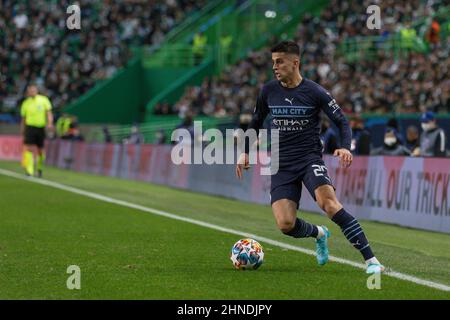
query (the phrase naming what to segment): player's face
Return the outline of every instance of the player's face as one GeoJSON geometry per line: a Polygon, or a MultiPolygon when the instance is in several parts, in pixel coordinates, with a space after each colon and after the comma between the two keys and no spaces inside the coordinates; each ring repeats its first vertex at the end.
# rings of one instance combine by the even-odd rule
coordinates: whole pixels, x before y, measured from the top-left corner
{"type": "Polygon", "coordinates": [[[27,94],[29,97],[33,97],[37,95],[38,93],[37,87],[35,86],[29,86],[27,89],[27,94]]]}
{"type": "Polygon", "coordinates": [[[296,55],[292,54],[288,54],[283,52],[273,52],[272,55],[273,69],[276,79],[282,82],[286,82],[286,80],[292,78],[296,72],[299,68],[299,59],[296,55]]]}

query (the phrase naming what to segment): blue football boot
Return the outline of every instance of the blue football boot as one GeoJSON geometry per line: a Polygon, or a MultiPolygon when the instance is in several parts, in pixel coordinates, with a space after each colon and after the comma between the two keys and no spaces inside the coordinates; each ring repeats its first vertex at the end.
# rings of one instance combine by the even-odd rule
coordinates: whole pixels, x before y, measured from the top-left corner
{"type": "Polygon", "coordinates": [[[326,226],[321,226],[323,229],[325,233],[326,234],[319,239],[316,239],[316,257],[319,265],[323,265],[327,263],[328,261],[328,255],[329,251],[328,248],[327,240],[330,236],[331,235],[329,231],[326,226]]]}

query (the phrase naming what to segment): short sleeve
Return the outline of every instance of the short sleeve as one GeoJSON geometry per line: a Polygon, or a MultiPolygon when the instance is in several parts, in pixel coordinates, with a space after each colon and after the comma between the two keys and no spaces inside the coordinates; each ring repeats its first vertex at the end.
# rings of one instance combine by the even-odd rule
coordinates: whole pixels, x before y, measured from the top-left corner
{"type": "Polygon", "coordinates": [[[52,107],[50,100],[49,101],[48,97],[45,97],[45,107],[46,111],[51,111],[52,107]]]}

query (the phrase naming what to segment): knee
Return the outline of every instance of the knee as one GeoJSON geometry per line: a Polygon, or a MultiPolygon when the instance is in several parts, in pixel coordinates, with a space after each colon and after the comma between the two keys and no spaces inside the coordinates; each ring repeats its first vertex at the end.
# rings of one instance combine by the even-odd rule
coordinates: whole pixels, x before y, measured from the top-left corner
{"type": "Polygon", "coordinates": [[[321,209],[331,218],[337,212],[342,208],[342,205],[335,199],[330,198],[326,198],[318,201],[318,204],[321,209]]]}
{"type": "Polygon", "coordinates": [[[285,234],[289,232],[294,228],[295,224],[295,220],[282,219],[277,221],[277,226],[281,232],[285,234]]]}

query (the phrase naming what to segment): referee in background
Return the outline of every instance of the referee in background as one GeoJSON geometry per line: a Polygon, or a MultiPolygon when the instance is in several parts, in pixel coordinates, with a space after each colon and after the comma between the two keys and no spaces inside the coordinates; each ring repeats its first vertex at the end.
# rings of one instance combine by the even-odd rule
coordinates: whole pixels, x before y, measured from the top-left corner
{"type": "Polygon", "coordinates": [[[49,130],[53,130],[53,122],[52,107],[49,99],[45,96],[39,94],[37,86],[32,84],[27,87],[27,97],[23,102],[21,106],[21,115],[22,119],[21,124],[21,134],[24,138],[24,145],[23,164],[27,176],[34,176],[35,171],[34,162],[34,153],[37,154],[37,177],[42,177],[42,168],[45,158],[44,151],[45,129],[46,125],[49,130]]]}

